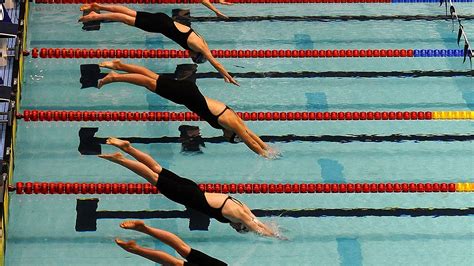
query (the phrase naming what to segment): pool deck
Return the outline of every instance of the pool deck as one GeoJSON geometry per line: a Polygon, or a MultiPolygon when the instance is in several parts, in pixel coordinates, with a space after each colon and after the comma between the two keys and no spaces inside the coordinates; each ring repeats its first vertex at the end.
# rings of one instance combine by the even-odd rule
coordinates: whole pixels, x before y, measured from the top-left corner
{"type": "MultiPolygon", "coordinates": [[[[13,68],[15,57],[9,57],[6,59],[6,63],[3,67],[0,60],[0,87],[2,91],[0,91],[0,97],[4,98],[10,94],[10,91],[7,91],[14,85],[13,68]]],[[[4,153],[5,136],[6,130],[6,126],[4,123],[0,123],[0,159],[3,159],[4,153]]],[[[6,10],[9,16],[14,24],[18,24],[20,11],[18,6],[9,10],[7,5],[6,10]]],[[[8,38],[7,45],[7,49],[13,49],[15,46],[15,38],[8,38]]],[[[8,102],[0,102],[0,112],[4,112],[8,111],[8,102]]],[[[6,117],[0,116],[1,121],[6,117]]],[[[8,55],[12,54],[9,51],[8,55]]]]}
{"type": "MultiPolygon", "coordinates": [[[[7,42],[7,47],[6,58],[0,58],[0,97],[2,100],[0,103],[0,112],[5,112],[9,111],[12,87],[16,86],[14,66],[15,62],[14,50],[9,50],[15,48],[16,38],[6,38],[7,42]]],[[[6,224],[7,214],[6,206],[8,206],[8,196],[1,197],[2,205],[2,214],[0,217],[0,248],[1,246],[0,255],[1,258],[0,265],[4,265],[4,256],[5,242],[4,238],[5,232],[4,225],[6,224]]],[[[0,160],[4,163],[4,156],[6,139],[9,134],[7,134],[7,130],[9,130],[9,125],[4,121],[8,121],[7,115],[0,115],[0,160]]],[[[12,1],[2,4],[2,9],[4,6],[8,16],[13,24],[19,24],[20,8],[19,3],[12,1]]],[[[0,186],[1,195],[4,195],[7,182],[4,180],[0,186]]]]}

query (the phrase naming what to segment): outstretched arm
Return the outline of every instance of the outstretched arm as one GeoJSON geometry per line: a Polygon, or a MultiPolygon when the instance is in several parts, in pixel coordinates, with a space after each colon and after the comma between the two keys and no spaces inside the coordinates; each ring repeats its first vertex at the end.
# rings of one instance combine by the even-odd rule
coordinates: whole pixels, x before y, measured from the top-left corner
{"type": "Polygon", "coordinates": [[[188,40],[188,44],[193,51],[198,52],[203,54],[204,56],[224,78],[225,82],[232,83],[238,86],[240,85],[237,82],[226,70],[214,57],[209,49],[209,48],[207,44],[203,38],[196,34],[197,35],[191,34],[188,40]],[[192,40],[190,39],[193,38],[192,40]]]}
{"type": "Polygon", "coordinates": [[[219,61],[216,60],[208,48],[206,46],[206,49],[201,50],[203,54],[204,55],[211,65],[213,65],[216,70],[224,77],[225,82],[234,84],[235,85],[240,86],[238,82],[232,77],[222,65],[219,61]]]}
{"type": "Polygon", "coordinates": [[[261,156],[266,158],[270,158],[268,151],[268,145],[261,140],[256,134],[252,132],[238,116],[234,112],[236,119],[229,125],[231,130],[253,151],[261,156]]]}
{"type": "Polygon", "coordinates": [[[250,215],[246,213],[245,213],[241,222],[250,230],[260,235],[269,237],[273,237],[277,238],[281,240],[287,240],[285,237],[281,236],[276,232],[275,232],[266,225],[258,220],[254,215],[250,215]]]}
{"type": "MultiPolygon", "coordinates": [[[[201,3],[208,8],[213,11],[216,15],[217,16],[224,19],[228,19],[228,17],[221,12],[208,0],[202,0],[201,3]]],[[[228,3],[222,0],[220,0],[221,5],[222,4],[231,5],[231,3],[228,3]]]]}
{"type": "Polygon", "coordinates": [[[247,128],[246,130],[248,134],[252,137],[252,139],[256,141],[262,149],[267,150],[269,146],[264,142],[263,142],[259,136],[254,133],[249,129],[247,128]]]}
{"type": "Polygon", "coordinates": [[[267,152],[248,134],[249,133],[245,131],[245,132],[236,133],[250,149],[261,156],[267,158],[267,152]]]}

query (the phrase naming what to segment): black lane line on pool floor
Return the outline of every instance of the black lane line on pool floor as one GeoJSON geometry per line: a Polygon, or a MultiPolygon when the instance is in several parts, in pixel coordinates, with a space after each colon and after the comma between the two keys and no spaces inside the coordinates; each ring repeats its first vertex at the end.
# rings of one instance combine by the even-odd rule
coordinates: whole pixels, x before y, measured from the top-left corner
{"type": "MultiPolygon", "coordinates": [[[[401,78],[434,77],[474,77],[474,70],[466,71],[421,71],[416,70],[412,71],[328,71],[318,72],[312,71],[290,72],[251,72],[229,73],[236,78],[334,78],[372,78],[395,77],[401,78]]],[[[207,72],[199,73],[194,74],[197,79],[217,78],[222,78],[221,74],[216,72],[207,72]]],[[[176,74],[173,73],[162,73],[159,75],[164,75],[172,77],[176,74]]]]}
{"type": "MultiPolygon", "coordinates": [[[[466,71],[421,71],[416,70],[412,71],[332,71],[316,72],[312,71],[290,72],[251,72],[231,73],[229,74],[236,78],[380,78],[389,77],[406,78],[429,77],[474,77],[474,70],[466,71]]],[[[98,72],[91,76],[81,76],[80,81],[82,85],[80,89],[95,87],[97,86],[97,80],[106,75],[106,72],[98,72]]],[[[213,72],[204,72],[202,73],[196,73],[192,75],[197,79],[216,78],[222,79],[221,73],[213,72]]],[[[174,78],[176,73],[160,73],[160,75],[166,76],[174,78]]]]}
{"type": "MultiPolygon", "coordinates": [[[[251,72],[229,73],[236,78],[323,78],[327,77],[332,78],[332,77],[341,78],[369,78],[392,77],[399,77],[401,78],[410,77],[414,78],[419,77],[474,77],[474,70],[468,71],[421,71],[416,70],[412,71],[332,71],[316,72],[312,71],[290,72],[251,72]]],[[[199,73],[199,72],[194,75],[199,79],[210,78],[222,78],[221,74],[216,72],[207,72],[199,73]]],[[[163,73],[161,75],[174,76],[174,73],[163,73]]]]}
{"type": "MultiPolygon", "coordinates": [[[[384,136],[376,135],[350,135],[342,136],[332,135],[310,136],[285,135],[279,136],[271,136],[263,135],[259,137],[265,142],[293,142],[297,141],[308,142],[334,142],[339,143],[362,142],[394,142],[413,141],[417,142],[428,141],[441,141],[445,142],[458,141],[470,141],[474,140],[474,135],[470,134],[466,135],[402,135],[395,134],[384,136]]],[[[100,129],[95,127],[93,128],[84,127],[79,130],[78,136],[80,140],[78,150],[82,155],[96,155],[101,154],[101,144],[105,144],[107,138],[96,137],[95,135],[98,131],[100,129]]],[[[180,137],[172,137],[165,136],[161,137],[148,138],[136,137],[119,137],[119,138],[130,141],[132,143],[149,144],[160,143],[181,143],[180,137]]],[[[229,143],[224,137],[203,137],[202,140],[208,143],[229,143]]]]}
{"type": "MultiPolygon", "coordinates": [[[[429,21],[442,20],[449,20],[450,18],[444,15],[397,15],[393,16],[387,15],[376,16],[362,15],[343,15],[341,16],[256,16],[234,17],[229,17],[229,19],[222,19],[215,17],[191,17],[190,20],[192,22],[246,22],[269,21],[296,21],[319,22],[347,21],[351,21],[394,20],[412,21],[419,20],[429,21]]],[[[474,15],[466,15],[460,18],[463,20],[470,20],[474,19],[474,15]]]]}
{"type": "MultiPolygon", "coordinates": [[[[255,72],[229,73],[236,78],[321,78],[325,77],[350,78],[368,78],[391,77],[399,77],[403,78],[408,77],[458,77],[456,76],[470,77],[474,76],[474,70],[466,71],[421,71],[416,70],[412,71],[333,71],[315,72],[311,71],[291,72],[255,72]]],[[[206,72],[204,73],[196,73],[196,78],[202,79],[203,78],[223,78],[218,72],[206,72]]]]}
{"type": "MultiPolygon", "coordinates": [[[[289,217],[293,218],[312,217],[366,217],[370,216],[381,217],[430,217],[453,216],[467,216],[474,215],[474,207],[468,207],[463,209],[445,208],[392,208],[376,209],[372,208],[340,209],[275,209],[271,210],[265,209],[253,209],[252,212],[258,217],[289,217]]],[[[89,199],[77,199],[76,212],[76,231],[97,231],[97,219],[169,219],[184,218],[190,220],[189,225],[190,230],[208,230],[210,223],[210,218],[198,212],[190,210],[180,211],[176,210],[162,211],[97,211],[99,201],[98,197],[89,199]]]]}

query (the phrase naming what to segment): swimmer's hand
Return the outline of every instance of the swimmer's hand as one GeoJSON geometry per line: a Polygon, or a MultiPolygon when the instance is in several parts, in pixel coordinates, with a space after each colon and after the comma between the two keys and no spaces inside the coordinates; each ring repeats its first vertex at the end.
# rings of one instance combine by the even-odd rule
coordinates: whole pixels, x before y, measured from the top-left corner
{"type": "Polygon", "coordinates": [[[265,157],[269,159],[278,159],[282,157],[283,156],[281,152],[277,149],[273,148],[269,146],[268,147],[266,150],[266,152],[265,157]]]}
{"type": "Polygon", "coordinates": [[[219,0],[219,3],[223,5],[233,5],[233,3],[227,2],[224,0],[219,0]]]}
{"type": "Polygon", "coordinates": [[[230,18],[224,14],[220,12],[216,12],[216,16],[223,19],[227,19],[226,20],[230,18]]]}
{"type": "Polygon", "coordinates": [[[279,235],[275,235],[275,238],[279,239],[277,240],[289,241],[289,239],[287,237],[279,235]]]}
{"type": "Polygon", "coordinates": [[[229,75],[225,75],[224,78],[225,82],[227,83],[231,83],[237,86],[241,86],[240,85],[233,77],[229,75]]]}

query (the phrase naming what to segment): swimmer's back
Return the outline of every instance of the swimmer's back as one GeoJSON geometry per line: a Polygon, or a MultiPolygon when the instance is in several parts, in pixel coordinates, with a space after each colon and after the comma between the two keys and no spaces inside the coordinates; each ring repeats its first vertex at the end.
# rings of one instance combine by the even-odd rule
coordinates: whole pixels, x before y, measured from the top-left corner
{"type": "Polygon", "coordinates": [[[160,33],[164,35],[174,41],[182,47],[187,50],[191,50],[187,43],[187,39],[193,30],[191,29],[186,32],[182,32],[178,30],[172,18],[165,14],[160,12],[158,13],[151,13],[138,11],[136,17],[134,26],[148,32],[160,33]]]}

